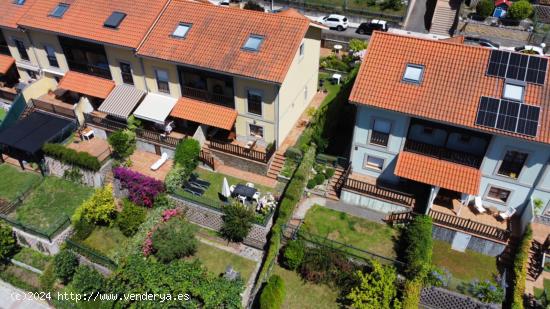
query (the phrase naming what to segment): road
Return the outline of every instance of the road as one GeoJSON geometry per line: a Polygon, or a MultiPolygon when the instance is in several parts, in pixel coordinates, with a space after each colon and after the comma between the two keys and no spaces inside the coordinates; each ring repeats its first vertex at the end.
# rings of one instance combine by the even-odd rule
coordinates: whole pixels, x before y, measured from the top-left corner
{"type": "Polygon", "coordinates": [[[356,32],[357,28],[349,27],[344,31],[328,30],[322,30],[323,34],[327,34],[328,36],[333,35],[342,36],[348,38],[355,38],[363,40],[369,40],[371,36],[367,35],[361,35],[357,33],[356,32]]]}
{"type": "Polygon", "coordinates": [[[23,297],[25,294],[25,292],[14,287],[7,283],[0,280],[0,308],[3,309],[47,309],[52,308],[44,302],[40,302],[28,299],[24,300],[17,300],[15,295],[19,295],[19,297],[23,297]]]}

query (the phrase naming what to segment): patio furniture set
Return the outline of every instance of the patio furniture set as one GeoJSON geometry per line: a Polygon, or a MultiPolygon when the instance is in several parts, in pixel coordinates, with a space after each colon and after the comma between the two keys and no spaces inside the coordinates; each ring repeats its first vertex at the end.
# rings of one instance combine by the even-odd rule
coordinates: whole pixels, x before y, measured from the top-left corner
{"type": "Polygon", "coordinates": [[[197,196],[202,196],[206,190],[211,186],[210,182],[201,179],[195,174],[191,174],[189,180],[184,182],[183,189],[187,192],[197,196]]]}
{"type": "Polygon", "coordinates": [[[273,209],[277,205],[274,197],[269,191],[266,195],[262,196],[260,191],[255,188],[253,183],[247,183],[246,185],[240,184],[230,186],[231,197],[235,197],[244,205],[253,205],[253,202],[256,202],[256,211],[260,212],[269,211],[273,209]]]}
{"type": "MultiPolygon", "coordinates": [[[[487,210],[489,209],[491,214],[496,213],[497,211],[494,210],[489,208],[485,208],[482,204],[482,200],[481,197],[475,197],[474,199],[474,203],[473,205],[477,212],[481,214],[489,211],[487,210]]],[[[502,219],[500,220],[505,220],[509,219],[515,214],[516,210],[515,208],[509,208],[504,212],[498,212],[498,214],[498,218],[502,219]]]]}

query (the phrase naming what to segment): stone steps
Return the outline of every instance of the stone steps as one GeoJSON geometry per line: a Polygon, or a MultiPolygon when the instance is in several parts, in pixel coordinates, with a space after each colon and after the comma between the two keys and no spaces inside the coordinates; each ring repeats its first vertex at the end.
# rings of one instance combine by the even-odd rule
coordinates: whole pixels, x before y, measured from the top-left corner
{"type": "Polygon", "coordinates": [[[450,36],[450,32],[455,20],[457,14],[457,10],[451,7],[450,2],[445,0],[439,0],[437,2],[432,21],[430,32],[434,34],[446,36],[450,36]]]}
{"type": "Polygon", "coordinates": [[[336,191],[336,185],[341,176],[343,175],[344,171],[341,167],[337,167],[334,174],[331,178],[327,187],[327,190],[326,197],[333,200],[338,201],[339,201],[339,196],[337,192],[336,191]]]}
{"type": "Polygon", "coordinates": [[[278,152],[276,153],[275,153],[267,173],[267,177],[271,178],[276,180],[283,167],[285,163],[286,159],[283,154],[282,154],[278,152]]]}

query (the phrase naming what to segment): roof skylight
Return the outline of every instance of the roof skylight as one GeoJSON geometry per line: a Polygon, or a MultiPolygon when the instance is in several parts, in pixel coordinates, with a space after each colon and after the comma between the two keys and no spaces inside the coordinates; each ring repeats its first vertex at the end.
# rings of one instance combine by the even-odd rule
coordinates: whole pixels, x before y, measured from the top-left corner
{"type": "Polygon", "coordinates": [[[50,14],[50,16],[58,18],[62,18],[65,13],[68,9],[69,8],[69,4],[65,3],[59,3],[53,10],[50,14]]]}
{"type": "Polygon", "coordinates": [[[524,86],[510,83],[506,82],[504,86],[503,95],[504,98],[513,100],[517,101],[521,101],[523,100],[524,86]]]}
{"type": "Polygon", "coordinates": [[[185,38],[187,34],[191,27],[191,24],[181,23],[180,22],[172,34],[173,37],[180,38],[185,38]]]}
{"type": "Polygon", "coordinates": [[[407,64],[403,77],[403,81],[415,83],[419,84],[421,82],[423,74],[424,67],[420,65],[408,64],[407,64]]]}
{"type": "Polygon", "coordinates": [[[104,27],[112,28],[114,29],[118,28],[121,23],[127,15],[126,13],[114,11],[108,18],[105,22],[104,25],[104,27]]]}
{"type": "Polygon", "coordinates": [[[245,43],[243,47],[243,49],[253,51],[258,51],[260,47],[264,40],[264,37],[257,35],[250,35],[245,43]]]}

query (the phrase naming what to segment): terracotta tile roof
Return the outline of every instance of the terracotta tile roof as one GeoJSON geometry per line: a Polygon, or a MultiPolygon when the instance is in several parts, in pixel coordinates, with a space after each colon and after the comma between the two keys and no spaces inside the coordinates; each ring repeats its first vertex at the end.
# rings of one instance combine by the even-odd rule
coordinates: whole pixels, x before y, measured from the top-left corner
{"type": "Polygon", "coordinates": [[[17,28],[17,22],[29,9],[37,0],[26,0],[23,5],[17,5],[14,0],[0,0],[0,26],[8,28],[13,28],[13,29],[17,28]]]}
{"type": "Polygon", "coordinates": [[[545,85],[528,84],[525,93],[524,103],[541,107],[538,132],[536,138],[474,125],[481,95],[501,99],[504,79],[487,76],[486,73],[491,50],[484,47],[458,44],[434,40],[429,40],[387,33],[376,32],[372,37],[349,99],[351,102],[394,111],[416,117],[425,118],[488,132],[517,137],[550,144],[550,64],[547,73],[545,85]],[[407,64],[416,64],[425,66],[420,85],[402,82],[402,78],[407,64]]]}
{"type": "Polygon", "coordinates": [[[449,38],[442,39],[442,41],[454,43],[459,44],[464,44],[465,40],[465,36],[463,35],[459,35],[449,38]]]}
{"type": "Polygon", "coordinates": [[[64,1],[71,5],[62,18],[48,16],[60,1],[56,0],[40,0],[19,20],[19,24],[24,27],[34,28],[40,30],[44,30],[75,37],[132,48],[137,48],[165,5],[168,0],[157,0],[153,1],[147,0],[78,0],[64,1]],[[127,14],[117,29],[108,28],[103,26],[105,21],[115,11],[127,14]]]}
{"type": "Polygon", "coordinates": [[[0,54],[0,74],[6,74],[11,67],[15,62],[15,59],[9,56],[0,54]]]}
{"type": "Polygon", "coordinates": [[[197,100],[191,99],[186,97],[182,97],[178,101],[170,115],[174,117],[212,126],[227,130],[231,130],[237,118],[237,111],[230,108],[197,100]]]}
{"type": "Polygon", "coordinates": [[[138,55],[162,59],[221,72],[244,76],[267,81],[282,83],[292,62],[293,57],[306,33],[309,26],[309,19],[302,17],[294,17],[227,7],[221,7],[179,0],[173,0],[161,16],[159,20],[138,51],[138,55]],[[247,51],[242,48],[251,34],[263,36],[264,40],[260,47],[259,51],[247,51]],[[170,36],[180,22],[192,25],[185,38],[174,38],[170,36]]]}
{"type": "Polygon", "coordinates": [[[106,79],[85,74],[72,71],[68,71],[58,85],[58,88],[60,88],[95,97],[105,99],[113,89],[115,87],[115,83],[111,80],[106,79]]]}
{"type": "Polygon", "coordinates": [[[479,189],[481,173],[478,169],[414,153],[406,151],[402,151],[399,155],[395,169],[395,174],[401,177],[459,192],[475,195],[479,195],[479,189]]]}

